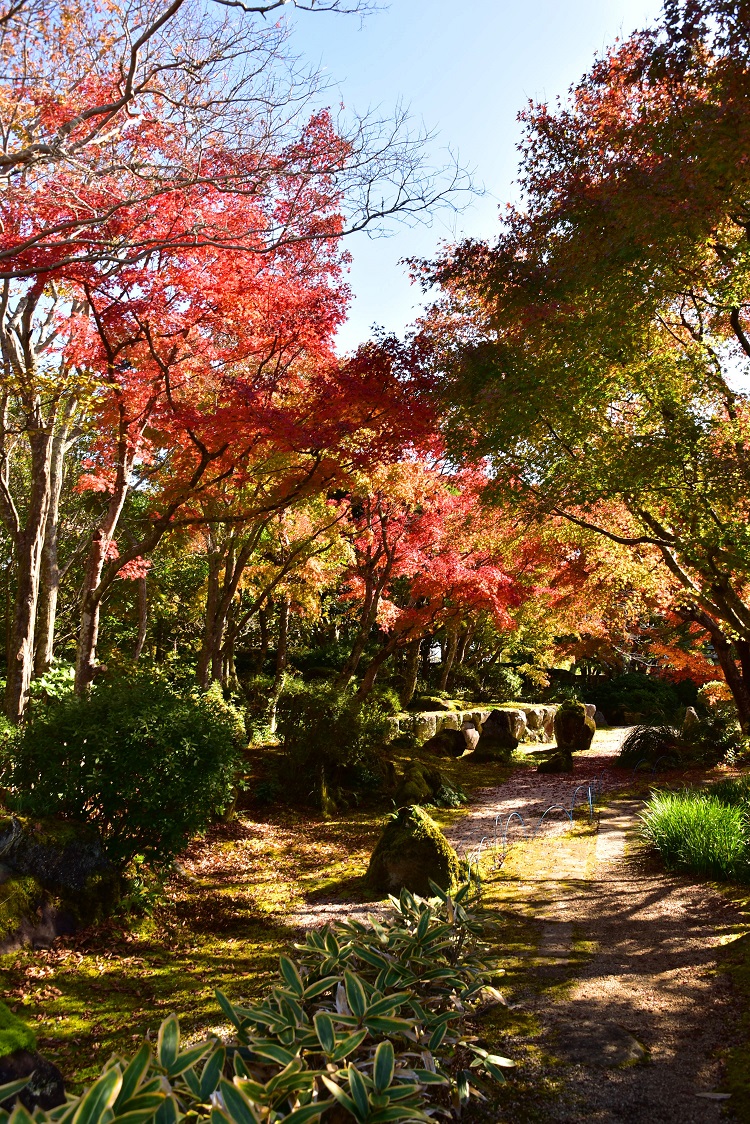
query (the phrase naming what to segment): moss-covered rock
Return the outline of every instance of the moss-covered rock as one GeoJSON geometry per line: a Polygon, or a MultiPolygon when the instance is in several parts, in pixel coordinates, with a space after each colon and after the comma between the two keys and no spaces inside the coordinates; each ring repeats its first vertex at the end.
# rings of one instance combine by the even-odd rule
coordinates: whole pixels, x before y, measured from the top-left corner
{"type": "Polygon", "coordinates": [[[44,889],[35,878],[29,876],[17,878],[8,877],[7,868],[0,889],[0,948],[13,937],[25,920],[34,917],[45,899],[44,889]]]}
{"type": "Polygon", "coordinates": [[[439,770],[430,769],[419,761],[413,761],[408,765],[394,796],[394,800],[397,807],[402,807],[413,804],[420,804],[431,801],[443,784],[443,777],[439,770]]]}
{"type": "Polygon", "coordinates": [[[108,914],[119,899],[121,892],[121,877],[106,859],[96,833],[85,825],[54,819],[35,821],[19,815],[0,819],[0,852],[2,859],[0,870],[0,948],[9,949],[27,943],[48,945],[59,935],[72,933],[78,927],[101,919],[108,914]]]}
{"type": "Polygon", "coordinates": [[[0,853],[5,864],[15,873],[22,876],[30,875],[47,888],[56,892],[83,892],[94,875],[100,881],[112,875],[112,868],[104,853],[101,842],[96,832],[86,825],[64,820],[50,819],[35,821],[25,817],[11,816],[0,821],[0,853]]]}
{"type": "Polygon", "coordinates": [[[573,761],[571,753],[563,751],[556,751],[539,764],[537,771],[541,773],[553,774],[571,772],[573,771],[573,761]]]}
{"type": "Polygon", "coordinates": [[[554,730],[556,743],[559,750],[564,753],[582,752],[589,749],[596,730],[596,725],[592,718],[588,716],[585,704],[572,700],[566,700],[558,709],[554,718],[554,730]]]}
{"type": "Polygon", "coordinates": [[[409,806],[401,809],[389,820],[371,856],[367,876],[368,885],[380,892],[398,894],[403,887],[424,897],[430,894],[430,879],[446,891],[452,889],[457,883],[459,876],[459,861],[456,853],[431,817],[419,806],[409,806]]]}

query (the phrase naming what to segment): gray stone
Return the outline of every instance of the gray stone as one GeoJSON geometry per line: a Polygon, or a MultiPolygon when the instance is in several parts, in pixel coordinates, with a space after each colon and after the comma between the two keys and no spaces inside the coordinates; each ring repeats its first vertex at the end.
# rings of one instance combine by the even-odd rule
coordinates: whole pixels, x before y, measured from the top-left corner
{"type": "Polygon", "coordinates": [[[512,733],[518,742],[525,734],[527,729],[526,716],[524,711],[519,709],[508,709],[504,712],[511,716],[512,728],[512,733]]]}
{"type": "Polygon", "coordinates": [[[647,1049],[626,1029],[614,1021],[600,1022],[582,1020],[568,1024],[558,1024],[558,1038],[556,1050],[564,1059],[575,1064],[607,1068],[622,1068],[644,1063],[648,1057],[647,1049]]]}
{"type": "Polygon", "coordinates": [[[588,703],[584,704],[588,717],[595,719],[595,717],[597,710],[596,704],[588,703]]]}
{"type": "Polygon", "coordinates": [[[462,731],[463,733],[465,744],[465,748],[469,750],[475,750],[479,742],[480,738],[479,730],[472,726],[466,728],[462,731]]]}
{"type": "Polygon", "coordinates": [[[545,708],[541,707],[530,707],[525,709],[526,724],[529,730],[536,731],[542,729],[545,716],[545,708]]]}
{"type": "Polygon", "coordinates": [[[434,736],[436,732],[436,718],[435,714],[424,713],[416,714],[414,725],[414,733],[418,740],[422,742],[426,741],[434,736]]]}
{"type": "Polygon", "coordinates": [[[443,730],[459,730],[460,726],[460,714],[455,713],[447,713],[436,716],[436,734],[443,730]]]}
{"type": "Polygon", "coordinates": [[[605,715],[601,711],[597,709],[594,715],[594,720],[597,728],[601,728],[609,726],[609,723],[605,715]]]}

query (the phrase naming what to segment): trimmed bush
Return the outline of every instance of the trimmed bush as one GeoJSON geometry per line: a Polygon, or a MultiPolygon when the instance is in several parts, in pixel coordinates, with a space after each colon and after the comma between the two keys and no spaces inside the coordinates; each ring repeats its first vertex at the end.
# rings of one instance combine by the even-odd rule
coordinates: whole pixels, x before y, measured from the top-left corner
{"type": "Polygon", "coordinates": [[[220,811],[230,804],[242,732],[241,719],[216,693],[180,692],[151,673],[99,684],[87,698],[62,698],[32,715],[32,720],[7,750],[3,779],[14,810],[38,817],[54,817],[92,825],[97,831],[109,861],[121,869],[138,853],[157,865],[170,861],[220,811]]]}
{"type": "Polygon", "coordinates": [[[619,759],[620,764],[628,768],[634,768],[642,762],[651,767],[660,759],[663,766],[677,766],[684,758],[687,746],[679,730],[666,724],[661,726],[636,726],[624,740],[620,748],[619,759]]]}
{"type": "Polygon", "coordinates": [[[745,881],[750,880],[750,826],[746,807],[726,803],[710,792],[688,791],[677,793],[657,793],[650,798],[642,818],[644,836],[659,852],[668,867],[689,872],[710,879],[745,881]]]}

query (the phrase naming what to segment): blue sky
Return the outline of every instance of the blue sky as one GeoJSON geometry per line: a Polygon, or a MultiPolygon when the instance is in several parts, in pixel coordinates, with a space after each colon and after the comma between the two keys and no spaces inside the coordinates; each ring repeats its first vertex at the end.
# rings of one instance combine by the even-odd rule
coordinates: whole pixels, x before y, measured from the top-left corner
{"type": "Polygon", "coordinates": [[[491,238],[497,228],[498,207],[515,197],[514,181],[517,168],[518,112],[529,99],[553,101],[587,70],[594,56],[620,36],[656,20],[662,4],[653,0],[463,0],[392,0],[391,4],[365,17],[295,13],[294,48],[312,63],[320,66],[336,87],[330,103],[339,95],[345,105],[361,112],[371,107],[389,108],[400,101],[409,106],[415,118],[437,133],[431,157],[439,161],[441,149],[453,149],[485,193],[460,214],[438,213],[430,226],[400,227],[386,239],[355,235],[347,243],[353,258],[350,282],[354,295],[349,321],[339,334],[339,347],[346,351],[368,337],[373,323],[400,334],[419,312],[422,294],[410,283],[400,258],[433,256],[440,242],[465,235],[491,238]]]}

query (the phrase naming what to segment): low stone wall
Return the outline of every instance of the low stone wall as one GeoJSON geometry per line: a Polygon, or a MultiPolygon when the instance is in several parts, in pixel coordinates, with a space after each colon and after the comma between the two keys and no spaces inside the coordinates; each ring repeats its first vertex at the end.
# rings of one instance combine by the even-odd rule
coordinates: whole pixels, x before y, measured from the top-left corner
{"type": "Polygon", "coordinates": [[[390,719],[392,732],[391,739],[395,738],[402,734],[413,734],[421,743],[428,740],[445,729],[460,730],[464,722],[472,722],[480,729],[493,709],[512,710],[526,716],[529,710],[552,709],[546,704],[531,704],[527,707],[488,707],[449,711],[443,710],[418,712],[400,715],[390,719]]]}

